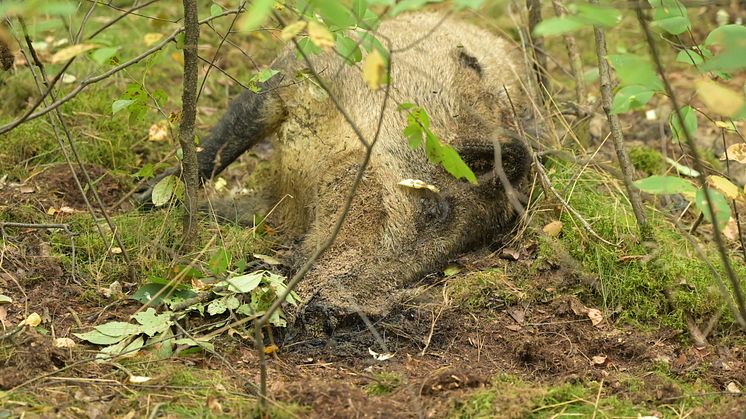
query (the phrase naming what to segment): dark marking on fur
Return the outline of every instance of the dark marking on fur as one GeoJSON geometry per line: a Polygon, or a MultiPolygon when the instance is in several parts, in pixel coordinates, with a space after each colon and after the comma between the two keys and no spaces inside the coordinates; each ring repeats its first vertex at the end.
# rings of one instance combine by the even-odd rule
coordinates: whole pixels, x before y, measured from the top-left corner
{"type": "Polygon", "coordinates": [[[461,49],[459,52],[459,61],[462,65],[471,69],[475,71],[480,78],[482,77],[483,73],[482,67],[480,65],[476,57],[470,55],[461,49]]]}

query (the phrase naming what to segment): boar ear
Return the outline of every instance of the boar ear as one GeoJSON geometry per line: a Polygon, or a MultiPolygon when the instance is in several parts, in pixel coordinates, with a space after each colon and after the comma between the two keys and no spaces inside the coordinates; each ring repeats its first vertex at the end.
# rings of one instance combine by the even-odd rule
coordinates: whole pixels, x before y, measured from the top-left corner
{"type": "Polygon", "coordinates": [[[504,142],[497,140],[494,142],[495,146],[495,167],[501,167],[507,178],[512,184],[517,184],[527,176],[530,170],[531,160],[529,150],[520,139],[514,138],[504,142]]]}

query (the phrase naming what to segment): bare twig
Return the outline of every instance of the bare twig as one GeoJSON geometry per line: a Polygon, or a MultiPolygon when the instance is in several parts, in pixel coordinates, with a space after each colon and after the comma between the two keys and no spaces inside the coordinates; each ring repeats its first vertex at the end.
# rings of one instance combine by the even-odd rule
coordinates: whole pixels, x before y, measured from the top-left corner
{"type": "MultiPolygon", "coordinates": [[[[634,187],[632,178],[634,170],[628,154],[624,146],[624,141],[620,123],[618,116],[612,112],[612,104],[613,98],[611,82],[611,72],[607,58],[606,40],[604,30],[600,27],[594,25],[594,31],[599,70],[602,105],[608,120],[613,143],[623,177],[623,181],[639,228],[641,239],[645,241],[650,241],[653,237],[642,203],[639,190],[634,187]]],[[[598,0],[591,0],[591,4],[598,4],[598,0]]]]}
{"type": "MultiPolygon", "coordinates": [[[[712,219],[713,238],[715,242],[724,268],[731,285],[738,310],[733,312],[734,317],[742,329],[746,330],[746,304],[741,286],[741,282],[734,271],[722,238],[721,230],[718,224],[714,204],[709,192],[709,187],[704,176],[698,176],[698,180],[706,198],[706,203],[712,219]]],[[[637,19],[645,35],[649,50],[657,71],[661,78],[667,95],[680,122],[684,120],[677,98],[666,75],[658,53],[653,36],[642,10],[638,7],[636,11],[637,19]]],[[[693,135],[686,126],[686,124],[681,124],[683,133],[693,158],[694,169],[700,173],[704,173],[704,166],[698,149],[695,143],[693,135]]],[[[726,291],[722,297],[730,301],[731,297],[726,291]]]]}
{"type": "MultiPolygon", "coordinates": [[[[59,109],[55,107],[55,113],[61,129],[64,133],[76,164],[83,174],[88,187],[92,194],[102,216],[110,229],[113,238],[121,250],[127,267],[130,280],[134,281],[136,277],[135,271],[127,250],[114,223],[109,216],[106,208],[102,201],[94,184],[80,157],[74,140],[59,109]]],[[[54,129],[55,136],[78,189],[94,221],[98,220],[97,215],[86,194],[70,158],[65,149],[65,145],[58,134],[54,121],[50,116],[50,121],[54,129]]],[[[28,50],[34,63],[38,67],[43,83],[50,89],[49,81],[43,64],[37,55],[23,19],[19,19],[28,50]]],[[[106,235],[98,222],[95,222],[98,231],[104,243],[108,242],[106,235]]],[[[51,99],[55,100],[54,93],[49,89],[51,99]]],[[[41,85],[38,86],[41,91],[41,85]]]]}

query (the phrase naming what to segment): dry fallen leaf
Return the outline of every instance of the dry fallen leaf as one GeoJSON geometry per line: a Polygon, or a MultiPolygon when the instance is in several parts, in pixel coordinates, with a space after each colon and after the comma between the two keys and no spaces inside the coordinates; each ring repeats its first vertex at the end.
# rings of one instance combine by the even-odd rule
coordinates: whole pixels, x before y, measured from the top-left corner
{"type": "Polygon", "coordinates": [[[70,46],[63,49],[54,54],[51,58],[51,63],[56,64],[60,63],[97,47],[96,45],[92,44],[87,44],[83,43],[70,46]]]}
{"type": "Polygon", "coordinates": [[[739,394],[742,392],[737,383],[736,383],[732,381],[726,387],[726,391],[733,394],[739,394]]]}
{"type": "Polygon", "coordinates": [[[544,226],[543,231],[543,232],[551,237],[557,237],[561,233],[563,225],[561,221],[556,220],[551,222],[544,226]]]}
{"type": "Polygon", "coordinates": [[[380,354],[376,352],[369,348],[368,350],[370,355],[372,355],[375,360],[380,361],[385,361],[394,357],[394,354],[390,353],[382,353],[380,354]]]}
{"type": "Polygon", "coordinates": [[[439,189],[433,185],[427,183],[421,180],[415,179],[402,179],[398,184],[398,185],[410,188],[417,189],[426,189],[431,191],[435,193],[439,193],[439,189]]]}
{"type": "Polygon", "coordinates": [[[278,352],[279,348],[277,345],[271,344],[272,345],[265,346],[264,349],[264,353],[267,354],[273,354],[277,352],[278,352]]]}
{"type": "Polygon", "coordinates": [[[738,226],[734,218],[732,216],[728,222],[723,229],[722,233],[728,240],[735,241],[738,239],[738,226]]]}
{"type": "Polygon", "coordinates": [[[591,320],[592,324],[595,326],[599,325],[603,320],[603,316],[601,311],[597,309],[590,308],[588,311],[587,315],[591,320]]]}
{"type": "Polygon", "coordinates": [[[53,341],[53,346],[56,348],[72,348],[76,346],[76,344],[73,340],[69,338],[64,337],[62,338],[58,338],[53,341]]]}
{"type": "Polygon", "coordinates": [[[281,265],[281,261],[276,258],[273,257],[268,255],[258,254],[256,253],[252,255],[255,258],[261,260],[261,261],[270,265],[281,265]]]}
{"type": "Polygon", "coordinates": [[[222,406],[216,397],[210,395],[207,399],[207,405],[211,412],[215,414],[219,414],[223,413],[223,409],[222,406]]]}
{"type": "Polygon", "coordinates": [[[603,365],[607,360],[607,356],[603,355],[596,355],[598,356],[593,356],[591,359],[594,365],[603,365]]]}
{"type": "Polygon", "coordinates": [[[26,186],[22,186],[19,188],[20,192],[25,194],[34,193],[35,191],[35,190],[33,186],[25,185],[26,186]]]}
{"type": "Polygon", "coordinates": [[[720,160],[726,160],[726,155],[728,160],[737,161],[741,163],[746,163],[746,143],[738,143],[732,145],[728,147],[726,152],[721,156],[720,160]]]}
{"type": "Polygon", "coordinates": [[[150,378],[152,377],[131,375],[130,377],[129,375],[128,381],[131,383],[139,384],[140,383],[144,383],[151,380],[153,378],[150,378]]]}
{"type": "Polygon", "coordinates": [[[499,256],[502,259],[514,261],[516,261],[520,259],[520,252],[514,249],[510,248],[503,248],[499,256]]]}

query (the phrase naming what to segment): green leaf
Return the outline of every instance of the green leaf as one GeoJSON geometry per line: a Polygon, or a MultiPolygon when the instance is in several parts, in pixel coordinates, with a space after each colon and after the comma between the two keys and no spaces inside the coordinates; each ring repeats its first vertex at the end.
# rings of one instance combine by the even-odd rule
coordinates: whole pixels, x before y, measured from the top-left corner
{"type": "Polygon", "coordinates": [[[398,2],[391,8],[390,13],[391,16],[395,16],[399,14],[404,12],[413,10],[420,9],[427,4],[432,3],[437,3],[441,0],[402,0],[398,2]]]}
{"type": "Polygon", "coordinates": [[[703,69],[710,71],[735,71],[746,68],[746,26],[740,25],[726,25],[713,30],[706,39],[705,45],[710,46],[715,45],[719,46],[720,52],[715,56],[704,64],[703,69]]]}
{"type": "Polygon", "coordinates": [[[214,300],[207,306],[207,310],[208,314],[213,316],[218,315],[224,313],[227,309],[223,298],[214,300]]]}
{"type": "Polygon", "coordinates": [[[361,61],[362,59],[362,53],[359,46],[356,41],[344,35],[338,35],[336,41],[336,50],[340,55],[348,64],[353,65],[361,61]]]}
{"type": "Polygon", "coordinates": [[[484,1],[485,0],[454,0],[454,6],[458,9],[456,10],[465,8],[468,9],[478,9],[483,5],[484,1]]]}
{"type": "Polygon", "coordinates": [[[418,148],[422,145],[423,133],[422,129],[420,125],[415,123],[416,124],[409,124],[403,131],[404,136],[408,139],[408,143],[410,147],[414,149],[418,148]]]}
{"type": "Polygon", "coordinates": [[[119,47],[106,47],[100,48],[95,50],[90,53],[90,58],[100,65],[102,65],[110,62],[113,56],[115,56],[119,49],[119,47]]]}
{"type": "Polygon", "coordinates": [[[123,336],[128,336],[137,334],[142,333],[141,328],[137,325],[125,322],[117,321],[102,324],[94,327],[96,331],[106,335],[114,337],[123,336]]]}
{"type": "Polygon", "coordinates": [[[182,345],[198,347],[205,350],[209,352],[214,352],[214,345],[208,342],[199,340],[195,340],[190,338],[182,338],[174,341],[174,345],[182,345]]]}
{"type": "Polygon", "coordinates": [[[662,91],[662,84],[646,55],[638,55],[625,53],[623,54],[612,54],[607,56],[608,60],[614,68],[622,86],[640,85],[646,87],[648,90],[657,91],[662,91]]]}
{"type": "Polygon", "coordinates": [[[634,185],[640,190],[652,194],[668,194],[691,193],[695,193],[698,189],[689,182],[681,178],[672,176],[657,176],[657,175],[635,181],[634,185]]]}
{"type": "Polygon", "coordinates": [[[255,30],[265,23],[271,13],[274,2],[274,0],[254,0],[242,19],[239,22],[239,28],[243,31],[251,31],[255,30]]]}
{"type": "Polygon", "coordinates": [[[307,37],[302,37],[298,42],[298,47],[300,51],[296,52],[296,56],[298,59],[302,59],[301,51],[307,56],[318,55],[322,50],[317,46],[307,37]]]}
{"type": "Polygon", "coordinates": [[[84,333],[74,333],[72,334],[82,340],[98,345],[109,345],[114,344],[122,340],[128,336],[110,336],[102,333],[96,330],[92,330],[92,331],[84,333]]]}
{"type": "Polygon", "coordinates": [[[226,272],[231,262],[231,255],[226,249],[221,247],[216,252],[209,261],[208,266],[209,271],[214,275],[218,276],[226,272]]]}
{"type": "Polygon", "coordinates": [[[704,60],[700,54],[696,51],[692,49],[683,49],[677,54],[676,61],[692,65],[698,66],[702,64],[704,60]]]}
{"type": "Polygon", "coordinates": [[[671,34],[678,35],[692,28],[688,17],[688,13],[685,7],[677,0],[649,0],[649,4],[655,9],[653,25],[658,27],[671,34]]]}
{"type": "Polygon", "coordinates": [[[655,92],[650,90],[646,86],[633,85],[624,87],[618,91],[614,97],[612,107],[612,113],[618,114],[621,113],[625,113],[633,109],[642,108],[654,96],[655,92]]]}
{"type": "Polygon", "coordinates": [[[163,284],[155,283],[146,283],[139,288],[130,298],[143,304],[148,304],[154,306],[160,305],[164,298],[169,297],[173,299],[177,298],[184,299],[192,298],[197,295],[193,291],[182,289],[174,289],[163,284]]]}
{"type": "Polygon", "coordinates": [[[466,164],[455,149],[448,145],[443,145],[442,148],[443,152],[442,153],[443,158],[442,163],[443,167],[453,176],[458,179],[463,178],[476,185],[478,183],[475,175],[471,169],[466,164]]]}
{"type": "Polygon", "coordinates": [[[622,15],[620,11],[613,7],[595,5],[583,3],[571,3],[568,7],[569,11],[574,14],[576,18],[582,21],[586,24],[602,27],[609,28],[614,26],[621,22],[622,15]]]}
{"type": "Polygon", "coordinates": [[[696,177],[701,176],[699,172],[687,166],[683,165],[672,159],[666,156],[665,160],[674,167],[679,174],[685,176],[692,177],[696,177]]]}
{"type": "Polygon", "coordinates": [[[684,120],[684,124],[683,128],[676,112],[672,112],[669,124],[672,130],[673,142],[676,143],[686,138],[684,128],[692,135],[696,133],[698,125],[696,114],[696,111],[690,106],[684,106],[680,111],[684,120]]]}
{"type": "Polygon", "coordinates": [[[164,205],[169,202],[174,195],[178,184],[180,180],[176,175],[169,175],[158,182],[154,187],[152,193],[152,202],[157,207],[164,205]]]}
{"type": "Polygon", "coordinates": [[[245,293],[253,291],[256,287],[260,284],[263,277],[263,271],[259,271],[251,273],[234,277],[226,280],[228,283],[228,289],[234,292],[241,293],[245,293]]]}
{"type": "Polygon", "coordinates": [[[210,8],[210,15],[214,17],[222,13],[223,11],[223,9],[220,5],[213,3],[210,8]]]}
{"type": "Polygon", "coordinates": [[[0,305],[4,304],[8,304],[12,303],[12,298],[6,295],[0,294],[0,305]]]}
{"type": "MultiPolygon", "coordinates": [[[[731,216],[731,209],[727,199],[718,191],[708,187],[708,193],[711,199],[714,208],[718,226],[722,229],[728,222],[731,216]]],[[[708,222],[712,223],[712,216],[708,207],[705,194],[703,189],[699,189],[696,194],[696,205],[701,210],[704,217],[708,222]]]]}
{"type": "Polygon", "coordinates": [[[151,337],[158,333],[162,333],[166,330],[169,329],[172,324],[171,317],[172,312],[166,312],[158,315],[155,310],[151,307],[145,311],[137,313],[133,318],[141,325],[142,332],[151,337]]]}
{"type": "Polygon", "coordinates": [[[136,102],[135,100],[127,99],[119,99],[121,100],[117,100],[112,103],[112,114],[115,114],[127,108],[136,102]]]}
{"type": "Polygon", "coordinates": [[[346,7],[342,2],[325,0],[314,0],[310,3],[316,7],[319,14],[325,23],[333,30],[341,28],[347,28],[356,26],[357,20],[352,11],[346,7]]]}
{"type": "Polygon", "coordinates": [[[572,16],[567,16],[563,17],[557,17],[544,20],[537,25],[534,30],[534,35],[539,36],[552,36],[575,32],[589,25],[585,22],[572,16]]]}
{"type": "Polygon", "coordinates": [[[149,347],[152,344],[155,353],[158,359],[165,359],[170,358],[173,354],[174,345],[173,338],[174,337],[172,329],[168,328],[160,334],[155,337],[148,340],[149,347]]]}

